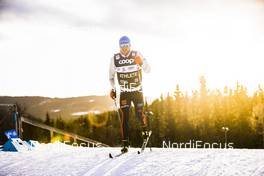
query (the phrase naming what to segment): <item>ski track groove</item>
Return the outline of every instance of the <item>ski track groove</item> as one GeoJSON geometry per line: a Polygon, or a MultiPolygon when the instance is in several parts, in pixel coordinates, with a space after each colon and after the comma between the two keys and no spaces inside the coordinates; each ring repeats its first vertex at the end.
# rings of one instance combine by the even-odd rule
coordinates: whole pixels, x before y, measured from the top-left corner
{"type": "Polygon", "coordinates": [[[106,167],[104,165],[111,162],[111,161],[110,157],[109,159],[105,160],[101,162],[101,161],[97,163],[99,164],[95,164],[95,166],[88,169],[86,170],[90,170],[82,175],[84,176],[96,175],[96,173],[100,171],[101,168],[106,167]]]}
{"type": "Polygon", "coordinates": [[[165,149],[153,148],[152,152],[148,151],[148,150],[141,154],[137,154],[138,148],[130,148],[128,153],[113,159],[108,158],[109,151],[114,154],[119,152],[120,148],[98,148],[79,150],[80,149],[67,148],[60,150],[51,149],[51,150],[44,147],[39,149],[39,150],[27,152],[0,152],[0,176],[4,175],[15,176],[29,176],[44,175],[49,176],[53,175],[88,176],[118,176],[157,175],[165,176],[169,175],[184,176],[260,176],[264,175],[264,159],[263,150],[233,149],[235,150],[215,149],[165,149]]]}
{"type": "Polygon", "coordinates": [[[129,158],[125,160],[121,163],[117,165],[106,173],[105,172],[104,176],[115,175],[125,175],[124,173],[129,169],[126,167],[121,167],[124,166],[127,164],[131,167],[129,168],[134,168],[130,166],[132,165],[130,164],[135,163],[137,167],[138,165],[138,163],[136,161],[143,158],[146,159],[148,155],[144,155],[146,154],[145,152],[147,151],[144,151],[144,153],[140,154],[137,153],[138,150],[133,150],[135,151],[132,151],[130,156],[126,156],[129,158]]]}
{"type": "MultiPolygon", "coordinates": [[[[88,171],[90,172],[85,173],[85,176],[96,175],[100,176],[105,175],[111,175],[111,172],[117,169],[121,166],[130,161],[131,159],[131,155],[136,155],[136,153],[131,151],[131,153],[129,150],[129,152],[119,157],[111,159],[112,158],[109,158],[105,161],[88,171]]],[[[107,157],[107,156],[108,155],[104,156],[107,157]]]]}

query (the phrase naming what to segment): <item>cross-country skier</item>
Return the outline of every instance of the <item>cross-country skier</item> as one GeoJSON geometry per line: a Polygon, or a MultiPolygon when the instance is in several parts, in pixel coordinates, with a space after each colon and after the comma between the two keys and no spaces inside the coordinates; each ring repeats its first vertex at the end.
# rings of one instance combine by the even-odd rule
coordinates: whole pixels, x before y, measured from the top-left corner
{"type": "Polygon", "coordinates": [[[116,99],[115,79],[115,75],[117,75],[117,79],[120,87],[120,104],[121,114],[120,112],[121,122],[122,148],[120,152],[124,153],[128,151],[129,143],[129,126],[128,122],[129,116],[129,109],[131,105],[131,102],[133,102],[137,119],[140,121],[142,128],[142,137],[147,139],[148,135],[148,131],[147,127],[148,125],[147,119],[144,113],[143,114],[144,101],[142,89],[142,70],[147,73],[150,72],[150,67],[146,59],[137,51],[131,50],[131,46],[130,39],[126,36],[122,36],[119,41],[120,52],[114,55],[111,59],[109,72],[109,76],[111,87],[110,95],[112,99],[116,99]]]}

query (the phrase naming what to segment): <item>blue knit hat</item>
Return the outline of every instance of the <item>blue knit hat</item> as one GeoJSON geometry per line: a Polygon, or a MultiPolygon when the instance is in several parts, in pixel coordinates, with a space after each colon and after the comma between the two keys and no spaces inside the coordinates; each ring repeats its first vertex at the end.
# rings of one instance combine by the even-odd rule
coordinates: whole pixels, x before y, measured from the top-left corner
{"type": "Polygon", "coordinates": [[[130,39],[126,36],[122,36],[119,40],[119,44],[120,48],[123,44],[129,44],[130,46],[130,39]]]}

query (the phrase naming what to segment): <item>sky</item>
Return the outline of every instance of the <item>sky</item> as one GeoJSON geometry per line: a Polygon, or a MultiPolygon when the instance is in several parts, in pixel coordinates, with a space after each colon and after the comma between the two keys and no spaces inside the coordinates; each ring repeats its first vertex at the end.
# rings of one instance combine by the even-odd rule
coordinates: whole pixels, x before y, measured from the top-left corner
{"type": "Polygon", "coordinates": [[[96,95],[107,95],[110,89],[108,78],[108,70],[111,57],[119,51],[118,41],[121,36],[126,35],[131,39],[132,49],[140,51],[150,64],[152,68],[151,73],[143,75],[144,96],[159,97],[161,93],[173,92],[178,83],[183,92],[199,89],[199,76],[205,76],[208,89],[212,90],[217,88],[223,90],[224,86],[235,87],[237,81],[247,87],[250,93],[257,89],[259,84],[263,86],[264,80],[263,60],[264,56],[263,48],[264,44],[264,0],[166,0],[162,1],[154,0],[91,0],[87,1],[79,0],[9,0],[0,2],[0,95],[17,96],[32,96],[65,97],[96,95]]]}

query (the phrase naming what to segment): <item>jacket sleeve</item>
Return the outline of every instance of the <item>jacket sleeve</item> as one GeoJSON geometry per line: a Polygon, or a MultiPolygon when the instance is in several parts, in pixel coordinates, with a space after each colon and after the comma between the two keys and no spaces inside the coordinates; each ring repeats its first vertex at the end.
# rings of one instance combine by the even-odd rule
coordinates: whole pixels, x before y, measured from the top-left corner
{"type": "Polygon", "coordinates": [[[116,69],[114,63],[114,57],[112,57],[110,62],[109,71],[109,79],[111,87],[111,89],[115,89],[115,75],[116,69]]]}
{"type": "Polygon", "coordinates": [[[142,70],[143,69],[145,73],[149,73],[151,70],[151,68],[148,62],[142,55],[140,52],[137,52],[137,54],[141,57],[143,62],[142,66],[142,70]]]}

